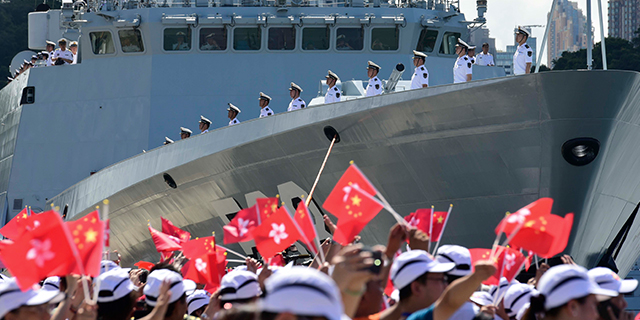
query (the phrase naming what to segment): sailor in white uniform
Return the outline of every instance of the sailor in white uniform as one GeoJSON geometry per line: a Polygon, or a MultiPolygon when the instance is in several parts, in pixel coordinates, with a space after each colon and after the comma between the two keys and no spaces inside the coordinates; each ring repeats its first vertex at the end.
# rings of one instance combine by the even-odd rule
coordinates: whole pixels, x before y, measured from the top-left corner
{"type": "Polygon", "coordinates": [[[73,60],[71,64],[77,64],[77,56],[78,42],[74,41],[73,40],[70,44],[69,49],[72,53],[73,55],[73,60]]]}
{"type": "Polygon", "coordinates": [[[325,104],[329,103],[340,102],[341,100],[341,91],[337,88],[336,84],[339,79],[338,75],[328,69],[328,74],[325,76],[327,85],[328,87],[327,92],[325,95],[325,104]]]}
{"type": "Polygon", "coordinates": [[[241,121],[237,120],[237,116],[241,111],[240,109],[231,103],[228,103],[229,108],[227,108],[228,114],[228,118],[230,119],[229,124],[229,126],[236,125],[234,124],[239,124],[240,122],[241,121]]]}
{"type": "Polygon", "coordinates": [[[201,115],[199,123],[199,129],[201,130],[201,134],[208,132],[208,130],[212,122],[212,121],[205,117],[201,115]]]}
{"type": "Polygon", "coordinates": [[[181,139],[185,139],[190,137],[192,133],[192,131],[190,129],[182,127],[180,127],[180,133],[181,139]]]}
{"type": "Polygon", "coordinates": [[[53,53],[53,57],[52,60],[55,65],[68,65],[72,63],[73,61],[73,53],[66,48],[67,43],[67,39],[61,38],[58,42],[59,48],[53,53]]]}
{"type": "Polygon", "coordinates": [[[183,32],[177,32],[176,35],[177,39],[177,43],[174,43],[172,47],[174,51],[175,50],[189,50],[190,48],[189,44],[185,42],[185,40],[186,34],[183,32]]]}
{"type": "Polygon", "coordinates": [[[220,48],[217,44],[214,38],[215,34],[216,33],[211,33],[205,37],[206,44],[202,45],[200,49],[203,50],[220,50],[220,48]]]}
{"type": "Polygon", "coordinates": [[[260,114],[259,118],[266,117],[274,114],[274,113],[268,106],[272,98],[260,91],[259,96],[259,104],[261,108],[260,114]]]}
{"type": "Polygon", "coordinates": [[[424,66],[427,55],[423,53],[413,50],[414,57],[413,58],[413,63],[415,67],[414,73],[411,79],[411,89],[415,89],[424,88],[428,87],[429,81],[429,74],[427,69],[425,65],[424,66]]]}
{"type": "Polygon", "coordinates": [[[519,44],[513,58],[513,71],[515,75],[529,74],[532,63],[533,50],[526,42],[530,35],[528,31],[519,26],[516,32],[516,41],[519,44]]]}
{"type": "Polygon", "coordinates": [[[469,58],[466,54],[469,45],[461,39],[458,39],[455,51],[458,57],[454,64],[453,70],[454,78],[454,83],[458,83],[470,81],[472,80],[472,64],[469,58]]]}
{"type": "Polygon", "coordinates": [[[476,62],[475,52],[476,46],[469,46],[468,50],[467,55],[469,58],[473,66],[476,62]]]}
{"type": "Polygon", "coordinates": [[[171,139],[167,137],[165,137],[165,140],[163,144],[166,145],[173,143],[174,143],[174,140],[171,139]]]}
{"type": "Polygon", "coordinates": [[[482,52],[477,55],[476,56],[476,64],[480,66],[495,66],[494,58],[493,57],[489,51],[489,44],[487,43],[483,43],[482,48],[482,52]]]}
{"type": "Polygon", "coordinates": [[[51,66],[53,65],[53,61],[52,60],[54,51],[56,44],[52,41],[47,40],[46,43],[46,51],[48,55],[48,57],[46,61],[46,66],[51,66]]]}
{"type": "Polygon", "coordinates": [[[383,90],[383,86],[381,81],[377,76],[380,70],[380,66],[371,61],[368,61],[368,67],[367,65],[369,81],[366,90],[366,96],[368,97],[382,94],[383,90]]]}
{"type": "Polygon", "coordinates": [[[287,111],[291,111],[296,110],[303,108],[305,108],[306,104],[300,97],[301,92],[303,91],[300,86],[292,82],[289,89],[292,100],[289,105],[287,111]]]}

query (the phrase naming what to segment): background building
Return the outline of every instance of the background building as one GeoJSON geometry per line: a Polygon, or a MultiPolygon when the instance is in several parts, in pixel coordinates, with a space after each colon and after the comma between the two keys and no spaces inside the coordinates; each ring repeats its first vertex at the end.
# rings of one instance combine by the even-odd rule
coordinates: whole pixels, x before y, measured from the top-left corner
{"type": "Polygon", "coordinates": [[[622,38],[630,41],[634,36],[634,32],[640,27],[639,23],[640,19],[640,0],[609,0],[608,5],[608,22],[609,36],[612,37],[622,38]]]}
{"type": "Polygon", "coordinates": [[[489,52],[493,55],[495,60],[497,50],[495,46],[495,38],[491,38],[489,33],[489,29],[485,26],[477,29],[471,32],[470,40],[470,44],[476,46],[476,54],[482,53],[482,43],[489,43],[489,52]]]}
{"type": "MultiPolygon", "coordinates": [[[[518,45],[515,39],[515,33],[518,29],[514,27],[514,45],[507,45],[506,51],[499,51],[495,54],[495,58],[496,66],[500,66],[504,68],[507,75],[513,74],[513,57],[518,45]]],[[[533,52],[532,58],[533,60],[532,67],[532,71],[537,59],[537,41],[536,37],[531,37],[527,39],[527,44],[532,48],[533,52]]],[[[531,27],[522,27],[525,29],[531,34],[531,27]]]]}
{"type": "Polygon", "coordinates": [[[547,66],[551,67],[553,60],[561,56],[564,51],[577,51],[586,47],[587,43],[586,28],[586,18],[576,2],[565,0],[553,0],[558,1],[556,9],[550,19],[549,34],[547,46],[547,66]]]}

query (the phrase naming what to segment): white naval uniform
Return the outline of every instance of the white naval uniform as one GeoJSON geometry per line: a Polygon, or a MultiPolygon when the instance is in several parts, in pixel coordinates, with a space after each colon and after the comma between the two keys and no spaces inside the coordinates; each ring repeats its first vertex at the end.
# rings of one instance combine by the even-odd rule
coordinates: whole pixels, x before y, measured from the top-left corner
{"type": "Polygon", "coordinates": [[[202,134],[206,133],[210,130],[207,129],[203,131],[200,133],[202,134]]]}
{"type": "Polygon", "coordinates": [[[274,112],[267,106],[261,109],[259,118],[266,117],[274,114],[274,112]]]}
{"type": "Polygon", "coordinates": [[[423,88],[423,84],[428,86],[429,82],[429,74],[427,68],[423,65],[422,65],[415,68],[414,73],[412,76],[411,81],[411,89],[416,89],[423,88]]]}
{"type": "Polygon", "coordinates": [[[453,70],[454,78],[454,83],[459,83],[468,81],[466,75],[472,74],[472,64],[468,56],[466,55],[460,57],[459,56],[454,64],[453,70]]]}
{"type": "MultiPolygon", "coordinates": [[[[73,53],[72,55],[71,51],[67,50],[62,51],[61,49],[56,49],[53,55],[53,58],[62,58],[66,59],[73,60],[73,53]]],[[[65,65],[69,65],[69,63],[65,61],[64,64],[65,65]]]]}
{"type": "Polygon", "coordinates": [[[214,44],[210,44],[206,43],[207,44],[202,45],[200,49],[203,50],[218,50],[220,49],[219,46],[218,46],[214,44]]]}
{"type": "Polygon", "coordinates": [[[519,45],[513,57],[513,72],[515,75],[526,74],[526,63],[532,63],[532,58],[533,50],[527,45],[529,44],[523,43],[525,44],[519,45]]]}
{"type": "Polygon", "coordinates": [[[368,83],[368,84],[366,88],[366,96],[368,97],[382,94],[383,90],[382,82],[379,80],[377,76],[376,76],[368,80],[370,81],[368,83]]]}
{"type": "Polygon", "coordinates": [[[73,54],[73,60],[72,64],[77,64],[77,54],[73,54]]]}
{"type": "Polygon", "coordinates": [[[495,65],[495,64],[493,56],[489,53],[486,54],[486,55],[483,53],[478,53],[480,54],[476,55],[476,64],[480,66],[490,66],[495,65]]]}
{"type": "Polygon", "coordinates": [[[173,50],[189,50],[189,45],[187,43],[183,43],[179,45],[180,44],[176,43],[172,45],[173,50]]]}
{"type": "Polygon", "coordinates": [[[324,104],[329,103],[340,102],[341,100],[341,93],[339,89],[338,89],[336,85],[334,85],[334,86],[328,89],[326,95],[325,93],[325,97],[324,104]]]}
{"type": "Polygon", "coordinates": [[[470,60],[472,64],[475,64],[476,62],[476,57],[475,56],[473,57],[469,57],[470,60]]]}
{"type": "Polygon", "coordinates": [[[287,111],[291,111],[296,110],[303,108],[305,108],[306,105],[304,101],[299,97],[297,98],[292,100],[289,105],[287,111]]]}
{"type": "Polygon", "coordinates": [[[233,118],[235,119],[230,120],[229,125],[230,126],[237,124],[241,123],[239,122],[241,121],[237,120],[237,118],[233,118]]]}
{"type": "Polygon", "coordinates": [[[53,66],[53,62],[52,60],[54,52],[55,51],[51,51],[50,53],[49,51],[48,57],[46,61],[46,66],[53,66]]]}

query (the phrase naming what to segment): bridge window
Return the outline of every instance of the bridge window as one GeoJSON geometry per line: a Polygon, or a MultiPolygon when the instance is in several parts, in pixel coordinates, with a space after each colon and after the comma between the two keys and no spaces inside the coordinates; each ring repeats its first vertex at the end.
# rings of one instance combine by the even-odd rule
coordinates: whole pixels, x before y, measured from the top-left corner
{"type": "Polygon", "coordinates": [[[371,43],[371,50],[378,51],[394,51],[398,49],[399,45],[399,28],[373,28],[371,35],[372,42],[371,43]]]}
{"type": "Polygon", "coordinates": [[[90,39],[93,53],[97,55],[108,54],[113,54],[115,51],[115,49],[112,37],[111,32],[107,31],[100,32],[90,32],[90,39]]]}
{"type": "Polygon", "coordinates": [[[364,29],[362,28],[337,28],[336,49],[339,50],[363,50],[364,29]]]}
{"type": "Polygon", "coordinates": [[[308,27],[302,29],[302,50],[325,50],[329,49],[330,37],[330,27],[308,27]]]}
{"type": "Polygon", "coordinates": [[[445,54],[455,54],[455,46],[457,42],[457,39],[461,37],[461,33],[453,32],[445,32],[442,42],[440,50],[440,53],[445,54]]]}
{"type": "Polygon", "coordinates": [[[259,26],[255,28],[234,28],[234,44],[233,46],[235,50],[260,50],[261,46],[261,30],[259,26]]]}
{"type": "Polygon", "coordinates": [[[217,50],[227,50],[227,31],[224,27],[222,28],[204,28],[200,29],[199,42],[200,50],[208,51],[217,50]]]}
{"type": "Polygon", "coordinates": [[[269,28],[268,39],[268,50],[293,50],[295,47],[295,41],[296,31],[294,27],[289,28],[269,28]]]}
{"type": "Polygon", "coordinates": [[[191,29],[187,27],[188,28],[168,28],[164,29],[164,50],[169,51],[187,51],[191,49],[191,29]]]}
{"type": "Polygon", "coordinates": [[[142,38],[141,33],[138,29],[132,29],[130,30],[119,30],[118,33],[120,40],[122,51],[126,53],[135,52],[144,52],[144,47],[142,38]]]}
{"type": "Polygon", "coordinates": [[[417,51],[424,52],[433,52],[435,47],[438,34],[438,30],[430,30],[425,28],[421,32],[416,48],[417,51]]]}

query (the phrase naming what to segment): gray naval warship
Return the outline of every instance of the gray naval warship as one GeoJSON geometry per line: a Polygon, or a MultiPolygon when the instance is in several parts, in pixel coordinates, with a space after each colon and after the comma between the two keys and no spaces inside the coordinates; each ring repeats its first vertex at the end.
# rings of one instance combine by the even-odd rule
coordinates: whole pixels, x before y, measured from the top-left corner
{"type": "MultiPolygon", "coordinates": [[[[256,198],[277,195],[290,209],[308,194],[335,131],[340,135],[316,189],[310,208],[321,238],[328,235],[322,225],[322,202],[353,159],[399,214],[434,205],[437,209],[455,205],[442,243],[455,243],[471,247],[489,247],[495,235],[491,231],[503,216],[541,197],[553,197],[555,214],[576,213],[575,223],[567,250],[582,265],[607,264],[626,274],[636,260],[640,249],[639,224],[634,224],[640,192],[640,95],[640,73],[624,71],[565,71],[505,77],[501,68],[474,66],[474,81],[452,85],[453,49],[458,38],[468,39],[471,27],[482,24],[486,1],[478,0],[478,18],[468,21],[451,0],[347,0],[343,2],[320,0],[231,0],[88,2],[64,0],[61,10],[41,9],[29,14],[29,48],[41,51],[47,39],[65,38],[79,41],[78,65],[31,68],[0,90],[0,202],[5,222],[29,204],[35,212],[59,206],[68,219],[77,219],[94,210],[105,199],[110,199],[111,247],[120,250],[125,263],[158,259],[147,228],[148,221],[157,226],[161,215],[196,236],[209,236],[213,230],[222,243],[222,228],[238,210],[252,206],[256,198]],[[426,52],[431,87],[412,91],[401,77],[401,63],[410,65],[412,49],[426,52]],[[367,59],[382,66],[381,75],[391,74],[385,95],[363,98],[367,59]],[[325,105],[322,99],[326,85],[321,81],[329,68],[340,75],[345,101],[325,105]],[[162,146],[165,136],[177,138],[180,126],[195,128],[201,114],[214,120],[210,132],[162,146]],[[307,108],[287,113],[289,82],[297,82],[304,90],[302,98],[312,103],[307,108]],[[261,90],[273,98],[270,106],[277,115],[259,119],[258,94],[261,90]],[[226,105],[229,101],[242,108],[239,125],[227,126],[226,105]]],[[[383,211],[361,232],[364,243],[384,243],[394,219],[383,211]]],[[[229,245],[238,252],[253,253],[253,242],[229,245]]]]}

